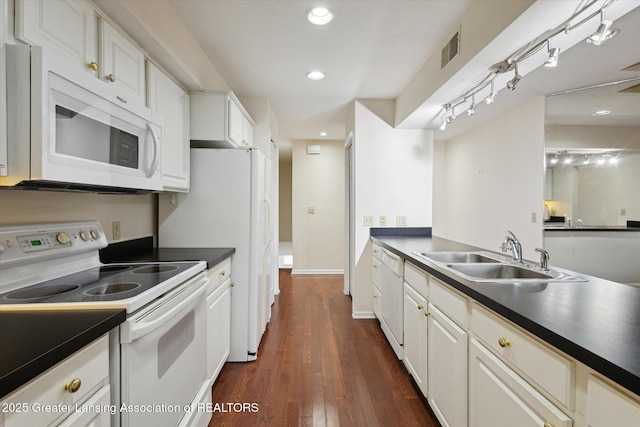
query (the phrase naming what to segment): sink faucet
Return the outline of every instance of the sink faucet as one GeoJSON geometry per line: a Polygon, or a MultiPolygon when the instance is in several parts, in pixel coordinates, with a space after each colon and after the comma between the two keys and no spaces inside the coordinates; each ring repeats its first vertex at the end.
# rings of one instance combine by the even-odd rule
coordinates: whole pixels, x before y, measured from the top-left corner
{"type": "Polygon", "coordinates": [[[519,263],[522,263],[522,248],[520,243],[513,233],[509,230],[507,230],[508,235],[504,237],[502,242],[501,247],[502,252],[506,252],[508,249],[512,249],[513,260],[519,263]]]}
{"type": "Polygon", "coordinates": [[[577,226],[581,228],[585,227],[584,226],[584,223],[582,219],[577,219],[577,226]]]}
{"type": "Polygon", "coordinates": [[[548,265],[549,255],[548,251],[538,247],[537,248],[536,246],[535,251],[540,253],[540,269],[544,271],[548,271],[548,265]]]}

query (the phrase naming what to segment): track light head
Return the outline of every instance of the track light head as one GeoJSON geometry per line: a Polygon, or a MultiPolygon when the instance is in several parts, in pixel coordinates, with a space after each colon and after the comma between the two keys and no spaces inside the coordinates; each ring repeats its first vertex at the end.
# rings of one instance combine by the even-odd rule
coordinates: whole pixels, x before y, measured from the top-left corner
{"type": "Polygon", "coordinates": [[[515,74],[515,75],[506,85],[507,88],[512,91],[515,90],[517,83],[520,81],[521,77],[519,74],[515,74]]]}
{"type": "Polygon", "coordinates": [[[551,48],[553,49],[549,49],[549,57],[546,62],[545,60],[544,66],[547,67],[556,67],[558,63],[558,58],[560,49],[558,48],[551,48]]]}
{"type": "Polygon", "coordinates": [[[604,10],[601,13],[601,21],[596,31],[586,39],[587,43],[594,44],[592,45],[598,46],[602,44],[613,37],[617,34],[619,30],[611,28],[613,22],[610,20],[604,19],[604,10]]]}

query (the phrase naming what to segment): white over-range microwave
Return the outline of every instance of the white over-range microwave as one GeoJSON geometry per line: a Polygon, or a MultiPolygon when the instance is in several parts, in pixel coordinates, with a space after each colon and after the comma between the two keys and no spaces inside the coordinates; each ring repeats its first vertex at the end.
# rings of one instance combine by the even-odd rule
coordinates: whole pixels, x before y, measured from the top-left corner
{"type": "Polygon", "coordinates": [[[57,58],[51,53],[37,46],[7,45],[7,97],[8,175],[0,178],[0,186],[7,187],[81,190],[99,192],[145,192],[162,190],[161,128],[150,109],[116,92],[113,87],[57,58]]]}

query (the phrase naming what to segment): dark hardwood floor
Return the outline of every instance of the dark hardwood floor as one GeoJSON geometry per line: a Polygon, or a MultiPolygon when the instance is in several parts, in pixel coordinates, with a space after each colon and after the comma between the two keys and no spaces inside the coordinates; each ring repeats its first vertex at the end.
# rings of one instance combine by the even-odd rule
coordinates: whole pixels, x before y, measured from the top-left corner
{"type": "Polygon", "coordinates": [[[363,426],[439,426],[428,406],[422,399],[402,363],[396,359],[380,328],[377,320],[353,320],[351,316],[351,299],[343,294],[343,276],[291,276],[290,270],[280,270],[280,292],[272,309],[272,317],[260,346],[257,360],[249,363],[226,363],[213,388],[214,411],[210,426],[363,426]],[[231,406],[232,403],[247,403],[245,412],[240,405],[231,406]]]}

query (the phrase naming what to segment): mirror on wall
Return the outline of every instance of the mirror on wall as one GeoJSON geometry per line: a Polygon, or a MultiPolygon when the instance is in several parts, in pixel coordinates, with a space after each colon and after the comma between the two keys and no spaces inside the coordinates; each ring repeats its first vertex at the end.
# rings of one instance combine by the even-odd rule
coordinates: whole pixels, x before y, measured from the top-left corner
{"type": "Polygon", "coordinates": [[[554,95],[547,96],[546,117],[545,210],[545,229],[562,226],[569,217],[572,226],[582,225],[597,227],[624,227],[631,221],[640,221],[640,78],[597,86],[554,95]]]}

